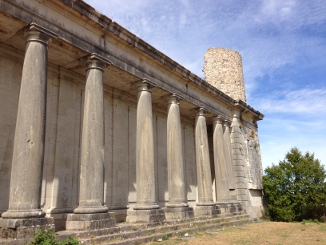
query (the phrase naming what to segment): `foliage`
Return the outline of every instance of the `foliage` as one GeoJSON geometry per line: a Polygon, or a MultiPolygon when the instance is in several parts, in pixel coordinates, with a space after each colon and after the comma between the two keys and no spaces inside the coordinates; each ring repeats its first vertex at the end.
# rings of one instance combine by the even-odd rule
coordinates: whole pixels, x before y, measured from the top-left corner
{"type": "Polygon", "coordinates": [[[80,243],[76,238],[72,238],[70,237],[58,243],[58,245],[80,245],[80,243]]]}
{"type": "Polygon", "coordinates": [[[31,245],[40,245],[38,244],[47,245],[57,245],[56,240],[56,238],[54,234],[51,230],[48,230],[44,231],[40,230],[35,234],[34,239],[31,243],[31,245]]]}
{"type": "Polygon", "coordinates": [[[46,230],[44,231],[40,230],[35,234],[34,239],[30,244],[31,245],[79,245],[80,243],[76,238],[72,238],[70,237],[60,242],[58,242],[57,243],[55,234],[50,230],[46,230]]]}
{"type": "Polygon", "coordinates": [[[279,221],[301,221],[304,219],[320,219],[325,214],[326,194],[326,181],[325,183],[326,173],[324,167],[319,160],[314,158],[314,154],[308,152],[303,155],[297,148],[292,148],[286,155],[284,160],[279,162],[279,165],[273,165],[265,169],[265,174],[263,177],[263,188],[265,197],[267,204],[267,211],[272,220],[279,221]]]}

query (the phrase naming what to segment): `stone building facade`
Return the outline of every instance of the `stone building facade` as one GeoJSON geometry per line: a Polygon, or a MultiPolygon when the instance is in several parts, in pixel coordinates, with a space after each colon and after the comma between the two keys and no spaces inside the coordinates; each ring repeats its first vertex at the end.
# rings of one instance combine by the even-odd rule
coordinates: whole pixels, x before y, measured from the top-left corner
{"type": "Polygon", "coordinates": [[[198,77],[168,57],[82,1],[68,0],[0,0],[0,216],[0,234],[4,237],[20,237],[19,229],[30,227],[49,227],[57,230],[70,229],[91,229],[114,226],[115,222],[161,222],[165,220],[186,219],[190,217],[244,211],[254,217],[261,216],[261,177],[262,173],[257,126],[257,121],[262,119],[263,115],[245,103],[245,97],[241,61],[241,57],[233,51],[224,51],[213,58],[205,59],[205,71],[206,81],[198,77]],[[220,68],[220,55],[227,61],[229,52],[229,63],[237,62],[235,70],[238,78],[230,77],[225,73],[218,71],[218,79],[208,77],[220,68]]]}

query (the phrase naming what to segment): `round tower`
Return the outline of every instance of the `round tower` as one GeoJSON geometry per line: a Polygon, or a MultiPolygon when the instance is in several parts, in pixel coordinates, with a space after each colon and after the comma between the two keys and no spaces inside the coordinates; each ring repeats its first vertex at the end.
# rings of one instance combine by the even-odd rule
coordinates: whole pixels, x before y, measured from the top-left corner
{"type": "Polygon", "coordinates": [[[223,48],[209,48],[205,55],[204,60],[204,66],[203,70],[205,75],[205,80],[209,83],[223,92],[232,98],[236,100],[241,100],[246,103],[245,87],[244,82],[242,64],[242,59],[240,54],[236,51],[223,48]]]}

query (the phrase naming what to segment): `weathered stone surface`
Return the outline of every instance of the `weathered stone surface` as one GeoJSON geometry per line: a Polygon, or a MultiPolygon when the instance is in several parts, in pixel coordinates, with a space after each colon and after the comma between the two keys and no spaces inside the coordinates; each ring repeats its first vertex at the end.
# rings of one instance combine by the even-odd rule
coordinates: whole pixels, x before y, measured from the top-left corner
{"type": "Polygon", "coordinates": [[[167,154],[168,176],[168,180],[169,202],[166,206],[171,208],[176,207],[187,207],[185,180],[184,165],[184,159],[183,154],[184,154],[182,142],[182,136],[180,115],[179,106],[179,100],[176,95],[172,95],[168,97],[168,104],[167,127],[167,154]]]}
{"type": "Polygon", "coordinates": [[[36,25],[32,24],[26,33],[26,54],[25,54],[20,92],[14,143],[13,150],[13,159],[11,173],[9,208],[6,212],[2,214],[2,218],[21,218],[44,217],[45,213],[40,208],[40,196],[44,151],[45,124],[46,104],[47,66],[47,44],[52,35],[36,25]]]}
{"type": "Polygon", "coordinates": [[[187,207],[168,207],[164,209],[165,215],[165,219],[168,221],[178,221],[193,218],[194,216],[194,212],[193,208],[187,207]]]}
{"type": "Polygon", "coordinates": [[[93,230],[109,228],[114,226],[115,224],[115,214],[113,213],[98,213],[96,214],[68,214],[67,218],[66,227],[67,230],[93,230]]]}
{"type": "Polygon", "coordinates": [[[194,209],[194,213],[195,217],[210,217],[215,216],[221,213],[221,211],[218,206],[214,204],[215,205],[203,206],[196,206],[194,209]]]}
{"type": "Polygon", "coordinates": [[[149,210],[130,210],[128,211],[127,222],[132,223],[144,223],[153,224],[162,223],[165,219],[164,209],[151,209],[149,210]]]}
{"type": "Polygon", "coordinates": [[[134,209],[141,210],[147,210],[159,208],[156,202],[155,185],[154,139],[152,107],[151,89],[152,85],[149,81],[143,80],[136,84],[138,92],[137,115],[137,126],[136,155],[136,165],[137,187],[137,203],[134,209]]]}
{"type": "Polygon", "coordinates": [[[82,134],[81,157],[81,169],[80,188],[79,205],[73,212],[77,214],[83,214],[104,213],[108,211],[108,208],[104,205],[103,196],[104,174],[103,176],[104,166],[104,118],[103,95],[103,69],[106,61],[96,55],[92,55],[88,60],[87,77],[85,92],[84,117],[82,134]]]}
{"type": "Polygon", "coordinates": [[[214,205],[213,201],[212,192],[212,184],[210,164],[208,140],[206,123],[205,112],[204,108],[199,108],[196,117],[195,135],[196,149],[196,155],[197,177],[198,201],[195,205],[206,206],[210,206],[214,205]]]}
{"type": "Polygon", "coordinates": [[[216,194],[216,198],[217,202],[229,201],[229,180],[230,178],[228,174],[227,164],[227,160],[225,146],[226,142],[223,136],[223,118],[219,117],[214,117],[213,128],[213,146],[215,174],[216,194]]]}
{"type": "Polygon", "coordinates": [[[0,218],[0,238],[15,239],[24,239],[31,238],[35,235],[38,230],[53,230],[54,232],[54,223],[53,218],[37,218],[15,219],[4,219],[0,218]]]}
{"type": "Polygon", "coordinates": [[[204,72],[206,81],[225,93],[235,100],[241,100],[246,102],[244,82],[242,64],[242,60],[240,54],[236,51],[223,48],[209,48],[205,55],[204,72]]]}

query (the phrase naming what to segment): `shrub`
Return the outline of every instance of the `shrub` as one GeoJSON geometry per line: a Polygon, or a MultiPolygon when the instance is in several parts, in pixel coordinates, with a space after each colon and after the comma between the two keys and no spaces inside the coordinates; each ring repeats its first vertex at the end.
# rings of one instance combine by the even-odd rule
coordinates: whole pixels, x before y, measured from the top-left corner
{"type": "Polygon", "coordinates": [[[56,238],[53,232],[49,230],[45,230],[45,231],[40,230],[35,234],[34,239],[31,243],[31,245],[56,245],[56,238]]]}
{"type": "Polygon", "coordinates": [[[35,234],[34,239],[30,244],[31,245],[79,245],[80,243],[77,238],[72,238],[70,237],[58,243],[56,240],[56,237],[52,230],[46,230],[44,231],[40,230],[35,234]]]}

